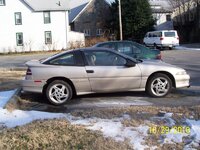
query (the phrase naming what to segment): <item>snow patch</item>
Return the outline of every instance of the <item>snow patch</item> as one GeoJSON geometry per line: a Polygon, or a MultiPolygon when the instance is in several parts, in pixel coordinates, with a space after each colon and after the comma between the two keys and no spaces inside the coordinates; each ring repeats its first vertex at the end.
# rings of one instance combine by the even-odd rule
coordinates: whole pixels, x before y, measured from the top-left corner
{"type": "Polygon", "coordinates": [[[182,46],[178,46],[174,48],[177,50],[200,50],[200,48],[190,48],[182,46]]]}
{"type": "Polygon", "coordinates": [[[65,117],[65,115],[63,114],[50,113],[35,111],[27,111],[15,110],[11,112],[8,111],[8,110],[0,108],[0,124],[8,127],[9,128],[15,127],[18,126],[24,125],[33,121],[36,120],[48,119],[61,118],[65,117]]]}
{"type": "Polygon", "coordinates": [[[16,91],[17,90],[11,90],[13,91],[8,91],[0,92],[0,108],[3,108],[6,104],[16,91]]]}

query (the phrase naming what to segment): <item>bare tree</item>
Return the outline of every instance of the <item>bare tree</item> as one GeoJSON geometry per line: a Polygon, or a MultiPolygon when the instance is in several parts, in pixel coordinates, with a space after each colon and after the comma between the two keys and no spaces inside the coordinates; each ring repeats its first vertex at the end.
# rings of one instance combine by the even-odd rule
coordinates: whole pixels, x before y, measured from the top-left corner
{"type": "Polygon", "coordinates": [[[179,31],[180,35],[181,35],[184,37],[185,41],[188,41],[190,37],[188,36],[191,30],[191,28],[199,28],[199,10],[200,0],[168,0],[168,1],[171,6],[173,10],[173,17],[174,25],[179,31]]]}
{"type": "Polygon", "coordinates": [[[24,42],[23,47],[23,51],[29,50],[27,51],[31,52],[32,50],[33,42],[30,38],[28,41],[24,42]]]}

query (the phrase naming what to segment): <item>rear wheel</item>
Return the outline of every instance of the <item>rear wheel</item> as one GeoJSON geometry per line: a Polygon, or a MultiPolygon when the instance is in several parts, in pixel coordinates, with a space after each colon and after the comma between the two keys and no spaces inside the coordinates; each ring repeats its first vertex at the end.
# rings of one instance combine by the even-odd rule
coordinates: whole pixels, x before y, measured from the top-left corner
{"type": "Polygon", "coordinates": [[[154,47],[152,48],[156,49],[160,49],[159,48],[156,43],[154,43],[154,47]]]}
{"type": "Polygon", "coordinates": [[[72,89],[70,85],[66,82],[61,80],[56,80],[52,82],[48,85],[48,86],[46,90],[46,97],[48,98],[49,102],[55,105],[61,105],[65,103],[71,99],[72,97],[72,89]]]}
{"type": "Polygon", "coordinates": [[[161,73],[157,73],[159,74],[156,74],[152,77],[151,77],[147,83],[146,90],[148,93],[149,94],[154,97],[163,97],[167,95],[167,94],[171,92],[172,86],[172,82],[170,78],[166,75],[161,73]]]}

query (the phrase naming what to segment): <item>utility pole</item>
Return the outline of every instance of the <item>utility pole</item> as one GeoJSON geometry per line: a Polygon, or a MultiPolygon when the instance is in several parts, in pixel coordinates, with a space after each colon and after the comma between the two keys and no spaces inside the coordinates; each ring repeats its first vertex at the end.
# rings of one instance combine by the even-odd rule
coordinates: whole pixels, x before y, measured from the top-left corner
{"type": "Polygon", "coordinates": [[[119,0],[119,20],[120,34],[120,40],[123,40],[123,33],[122,30],[123,32],[122,27],[122,21],[121,8],[121,0],[119,0]]]}

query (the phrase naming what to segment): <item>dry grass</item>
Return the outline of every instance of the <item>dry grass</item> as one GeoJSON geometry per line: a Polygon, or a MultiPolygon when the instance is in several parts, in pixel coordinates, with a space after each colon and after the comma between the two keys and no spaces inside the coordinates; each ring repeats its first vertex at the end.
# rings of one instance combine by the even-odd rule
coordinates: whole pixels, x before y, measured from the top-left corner
{"type": "Polygon", "coordinates": [[[12,129],[4,129],[0,134],[0,149],[5,149],[3,150],[10,149],[46,149],[50,150],[53,149],[57,149],[61,150],[64,149],[75,150],[82,149],[86,150],[90,149],[101,150],[120,150],[131,149],[129,145],[125,142],[120,142],[118,143],[113,140],[109,138],[104,138],[100,133],[96,133],[83,128],[83,127],[74,126],[70,125],[67,121],[59,119],[61,120],[54,120],[36,121],[30,124],[21,127],[17,127],[12,129]]]}
{"type": "Polygon", "coordinates": [[[103,42],[108,41],[108,38],[104,37],[94,37],[96,38],[92,37],[94,38],[87,38],[85,42],[85,46],[88,47],[94,46],[96,44],[100,42],[103,42]]]}
{"type": "Polygon", "coordinates": [[[132,106],[128,107],[122,108],[102,109],[93,109],[85,111],[83,110],[79,110],[72,112],[72,115],[76,116],[80,116],[84,118],[93,117],[95,117],[107,119],[111,119],[116,117],[120,117],[124,115],[125,114],[127,114],[131,116],[131,118],[136,119],[141,119],[143,120],[148,119],[153,116],[157,115],[161,112],[170,112],[178,114],[183,114],[182,118],[183,117],[187,117],[188,118],[192,115],[194,115],[193,111],[195,111],[196,115],[199,116],[200,116],[200,106],[192,107],[188,108],[190,107],[168,107],[150,106],[132,106]]]}
{"type": "Polygon", "coordinates": [[[0,56],[5,56],[10,55],[8,56],[13,55],[23,55],[38,54],[55,54],[61,52],[61,50],[52,50],[46,51],[42,50],[44,51],[28,51],[18,52],[14,52],[0,53],[0,56]]]}
{"type": "Polygon", "coordinates": [[[24,75],[25,77],[25,71],[0,71],[0,91],[10,90],[15,89],[20,87],[20,82],[22,79],[24,75]]]}

